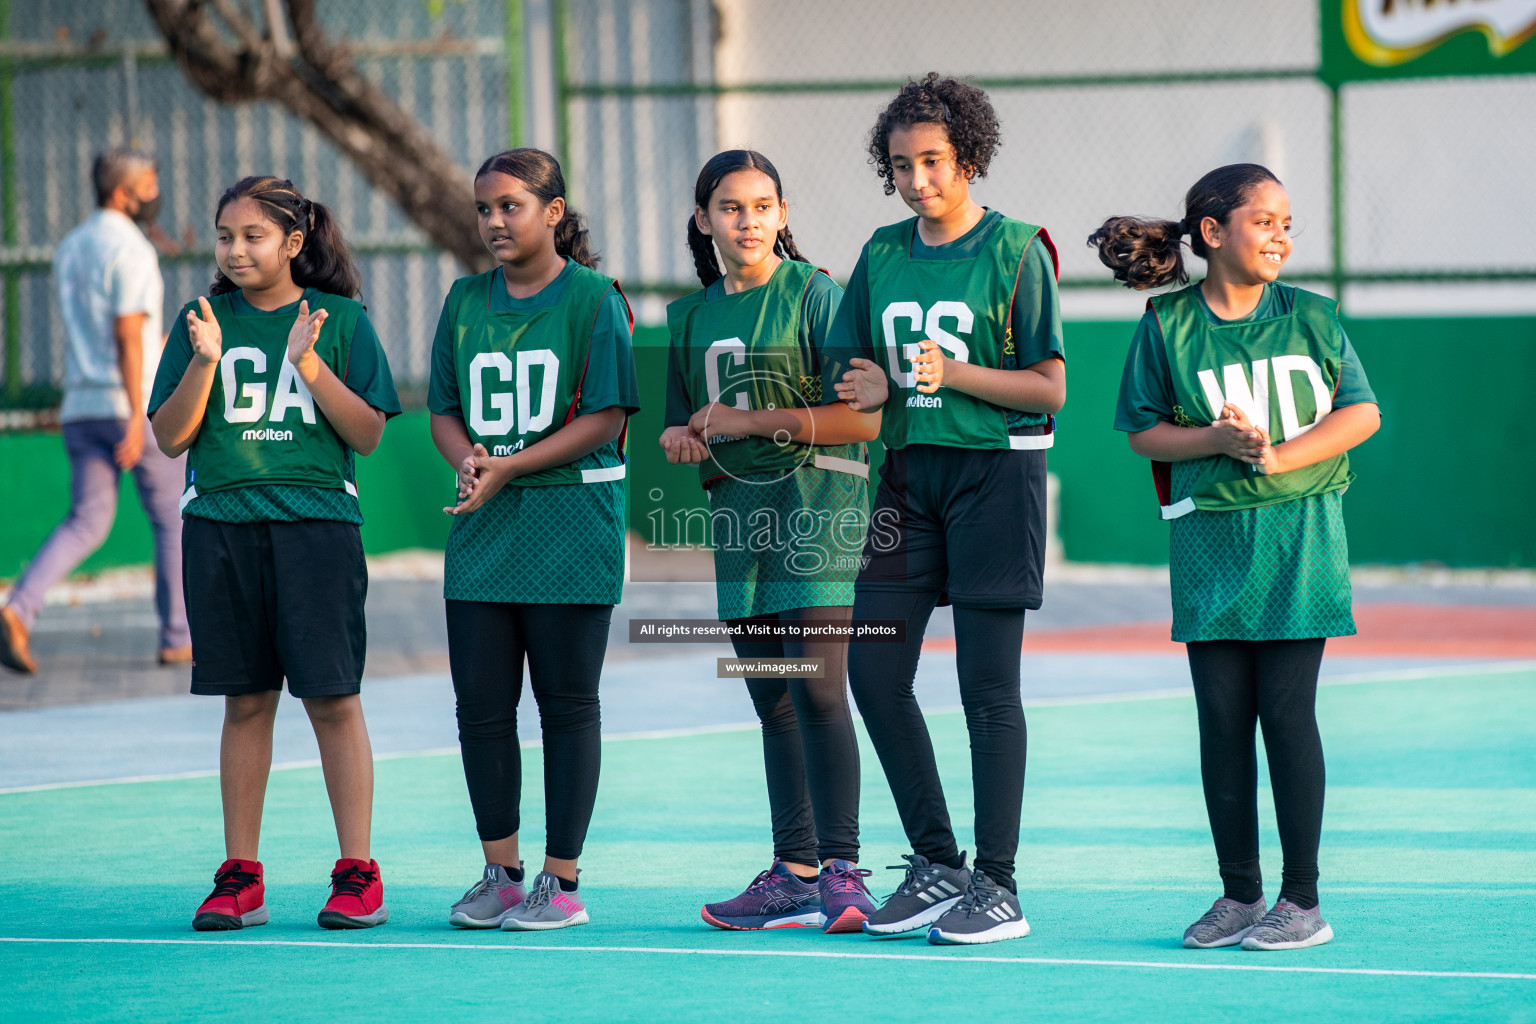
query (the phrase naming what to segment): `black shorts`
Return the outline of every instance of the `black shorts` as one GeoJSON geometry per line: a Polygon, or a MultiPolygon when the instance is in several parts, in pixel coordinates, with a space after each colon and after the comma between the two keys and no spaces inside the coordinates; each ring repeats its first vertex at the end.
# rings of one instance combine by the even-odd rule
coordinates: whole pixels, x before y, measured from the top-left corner
{"type": "Polygon", "coordinates": [[[290,693],[299,698],[358,694],[363,673],[366,647],[365,602],[368,575],[357,525],[320,520],[231,524],[188,515],[184,520],[182,534],[184,588],[193,648],[192,693],[210,695],[236,695],[281,690],[286,676],[290,693]]]}
{"type": "Polygon", "coordinates": [[[919,444],[886,453],[864,552],[867,561],[855,584],[856,591],[938,592],[939,603],[978,608],[1040,608],[1042,601],[1042,578],[1045,548],[1046,450],[972,449],[919,444]]]}

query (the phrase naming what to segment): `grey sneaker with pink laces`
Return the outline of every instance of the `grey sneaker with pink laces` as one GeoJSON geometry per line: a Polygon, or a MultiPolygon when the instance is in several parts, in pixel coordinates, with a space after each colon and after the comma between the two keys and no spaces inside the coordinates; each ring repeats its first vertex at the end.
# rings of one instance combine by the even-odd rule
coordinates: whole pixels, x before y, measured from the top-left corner
{"type": "Polygon", "coordinates": [[[525,900],[526,891],[521,881],[521,863],[519,867],[519,881],[514,881],[504,866],[497,864],[486,864],[481,879],[452,906],[449,921],[451,925],[467,928],[499,928],[508,914],[525,900]]]}
{"type": "Polygon", "coordinates": [[[585,905],[576,891],[563,891],[560,878],[549,872],[541,872],[536,878],[524,901],[512,910],[502,922],[501,929],[509,931],[528,930],[547,930],[585,924],[590,921],[585,905]]]}

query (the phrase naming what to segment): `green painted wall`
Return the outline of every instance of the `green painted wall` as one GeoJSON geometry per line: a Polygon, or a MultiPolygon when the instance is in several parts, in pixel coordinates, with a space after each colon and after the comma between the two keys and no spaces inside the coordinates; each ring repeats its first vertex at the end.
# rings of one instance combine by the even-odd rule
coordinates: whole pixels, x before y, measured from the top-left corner
{"type": "MultiPolygon", "coordinates": [[[[1536,318],[1421,318],[1350,320],[1348,330],[1384,409],[1383,429],[1351,456],[1358,478],[1346,501],[1353,561],[1373,563],[1441,563],[1453,566],[1536,567],[1536,470],[1520,448],[1529,391],[1536,386],[1536,318]]],[[[1049,464],[1061,481],[1061,533],[1067,557],[1073,561],[1157,564],[1166,561],[1166,527],[1158,518],[1148,467],[1111,428],[1115,395],[1132,324],[1076,322],[1068,326],[1069,398],[1049,464]]],[[[450,522],[439,510],[451,494],[452,475],[430,442],[426,412],[411,412],[391,421],[378,453],[359,461],[359,488],[367,523],[362,534],[369,553],[442,545],[450,522]]],[[[0,506],[8,510],[0,536],[0,578],[13,578],[68,508],[68,465],[57,433],[0,433],[0,506]]],[[[635,336],[642,395],[655,397],[630,423],[630,523],[644,534],[650,534],[650,514],[703,505],[695,468],[667,466],[655,442],[662,425],[666,330],[642,327],[635,336]]],[[[125,486],[117,523],[106,545],[83,567],[88,571],[149,560],[149,529],[130,486],[125,486]]]]}
{"type": "MultiPolygon", "coordinates": [[[[409,412],[391,421],[378,452],[358,460],[358,485],[366,522],[363,534],[365,548],[371,555],[413,547],[443,547],[450,521],[440,510],[452,494],[453,474],[437,454],[430,438],[426,412],[409,412]]],[[[69,470],[61,434],[54,432],[0,433],[0,506],[8,510],[0,534],[0,579],[14,579],[68,509],[69,470]]],[[[81,567],[82,573],[148,562],[152,556],[151,532],[129,477],[123,477],[116,521],[107,542],[81,567]]]]}

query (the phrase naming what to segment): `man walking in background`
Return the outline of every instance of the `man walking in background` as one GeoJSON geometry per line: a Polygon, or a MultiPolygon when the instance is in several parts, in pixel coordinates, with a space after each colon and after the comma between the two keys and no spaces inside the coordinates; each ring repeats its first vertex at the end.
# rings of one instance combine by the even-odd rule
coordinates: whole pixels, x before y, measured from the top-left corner
{"type": "Polygon", "coordinates": [[[114,520],[122,471],[131,471],[153,531],[160,664],[189,663],[191,650],[182,589],[179,497],[183,481],[183,460],[166,458],[154,442],[145,406],[163,345],[163,284],[156,251],[139,227],[153,222],[161,203],[156,165],[146,155],[120,148],[97,156],[92,172],[98,210],[60,242],[54,258],[53,277],[67,335],[64,395],[60,417],[71,470],[71,506],[67,518],[53,531],[27,567],[0,613],[0,664],[18,672],[36,672],[28,637],[47,589],[64,578],[106,540],[114,520]]]}

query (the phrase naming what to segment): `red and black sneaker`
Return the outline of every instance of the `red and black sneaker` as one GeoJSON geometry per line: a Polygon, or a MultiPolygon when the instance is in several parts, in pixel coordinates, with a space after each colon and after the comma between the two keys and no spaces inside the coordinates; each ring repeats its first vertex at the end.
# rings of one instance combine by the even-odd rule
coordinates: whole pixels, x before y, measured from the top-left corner
{"type": "Polygon", "coordinates": [[[215,886],[211,894],[198,909],[193,922],[194,929],[201,931],[234,930],[267,923],[270,916],[264,902],[263,868],[260,862],[231,859],[225,861],[216,872],[215,886]]]}
{"type": "Polygon", "coordinates": [[[358,929],[381,925],[388,920],[388,909],[383,903],[383,886],[377,861],[342,858],[337,861],[331,876],[332,895],[318,916],[319,926],[330,929],[358,929]]]}

